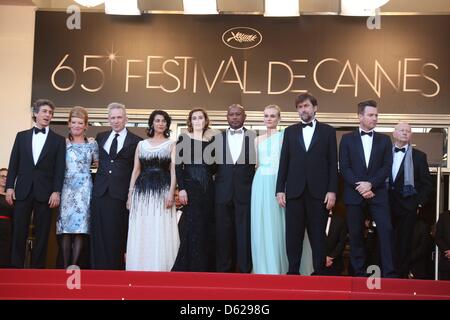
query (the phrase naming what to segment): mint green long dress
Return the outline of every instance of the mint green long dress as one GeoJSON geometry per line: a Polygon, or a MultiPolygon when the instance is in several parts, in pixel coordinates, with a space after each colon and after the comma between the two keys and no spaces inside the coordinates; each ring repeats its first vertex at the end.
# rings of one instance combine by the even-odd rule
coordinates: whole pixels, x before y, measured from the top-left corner
{"type": "MultiPolygon", "coordinates": [[[[253,272],[257,274],[286,274],[288,270],[288,263],[286,251],[285,228],[285,209],[280,207],[276,199],[276,183],[282,142],[283,136],[283,132],[278,132],[258,144],[258,167],[255,174],[252,186],[251,203],[251,246],[252,252],[253,272]]],[[[300,274],[309,276],[312,272],[312,256],[310,244],[305,231],[305,236],[300,270],[300,274]]]]}

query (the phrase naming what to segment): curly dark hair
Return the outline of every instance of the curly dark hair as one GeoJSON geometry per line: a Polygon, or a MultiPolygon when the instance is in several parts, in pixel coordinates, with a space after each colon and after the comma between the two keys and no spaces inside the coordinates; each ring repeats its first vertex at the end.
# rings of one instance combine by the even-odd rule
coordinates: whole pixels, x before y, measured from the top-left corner
{"type": "Polygon", "coordinates": [[[37,99],[33,104],[31,108],[32,108],[32,117],[33,121],[36,121],[35,113],[39,113],[41,107],[44,106],[49,106],[52,110],[53,112],[55,109],[55,105],[51,100],[47,99],[37,99]]]}
{"type": "Polygon", "coordinates": [[[167,126],[164,132],[164,135],[167,139],[170,135],[170,131],[171,132],[170,128],[171,122],[171,118],[168,113],[162,110],[155,110],[150,114],[148,122],[147,135],[150,137],[154,137],[155,132],[153,127],[153,123],[157,115],[160,115],[164,117],[167,126]]]}

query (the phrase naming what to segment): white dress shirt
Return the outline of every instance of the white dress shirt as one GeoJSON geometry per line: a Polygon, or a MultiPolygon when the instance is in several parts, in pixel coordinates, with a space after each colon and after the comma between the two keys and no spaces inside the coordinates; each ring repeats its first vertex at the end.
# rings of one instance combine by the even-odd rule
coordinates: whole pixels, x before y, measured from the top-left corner
{"type": "MultiPolygon", "coordinates": [[[[315,119],[312,121],[313,127],[307,126],[302,129],[303,138],[306,150],[307,152],[308,150],[310,145],[314,132],[316,125],[316,121],[315,119]]],[[[305,122],[301,121],[303,124],[307,124],[305,122]]]]}
{"type": "MultiPolygon", "coordinates": [[[[372,132],[372,136],[367,135],[361,136],[361,139],[363,147],[366,166],[368,169],[370,157],[372,149],[373,139],[374,134],[373,130],[372,130],[368,132],[372,132]]],[[[365,131],[360,128],[359,127],[359,132],[361,135],[361,131],[365,131]]]]}
{"type": "Polygon", "coordinates": [[[238,160],[242,150],[242,146],[244,139],[244,132],[243,127],[240,128],[235,130],[230,128],[227,131],[227,137],[229,149],[232,157],[233,163],[235,164],[238,160]],[[239,130],[243,132],[241,133],[231,134],[231,131],[239,131],[239,130]]]}
{"type": "MultiPolygon", "coordinates": [[[[393,159],[392,172],[392,176],[394,182],[398,173],[402,162],[406,153],[400,151],[398,152],[394,152],[393,159]]],[[[409,146],[410,145],[406,145],[407,146],[404,146],[406,152],[408,150],[409,146]]],[[[394,146],[397,147],[399,146],[394,146]]]]}
{"type": "MultiPolygon", "coordinates": [[[[125,127],[122,131],[118,132],[119,134],[118,138],[117,136],[117,142],[118,144],[117,149],[117,153],[119,153],[122,148],[124,144],[125,139],[127,134],[127,130],[125,127]]],[[[111,145],[116,133],[113,129],[103,147],[105,151],[109,154],[109,152],[111,145]]]]}
{"type": "Polygon", "coordinates": [[[33,160],[35,165],[36,165],[38,161],[44,145],[46,140],[48,136],[49,129],[47,126],[45,129],[45,134],[44,134],[40,132],[36,134],[35,132],[34,134],[34,129],[33,127],[32,142],[32,146],[33,160]]]}

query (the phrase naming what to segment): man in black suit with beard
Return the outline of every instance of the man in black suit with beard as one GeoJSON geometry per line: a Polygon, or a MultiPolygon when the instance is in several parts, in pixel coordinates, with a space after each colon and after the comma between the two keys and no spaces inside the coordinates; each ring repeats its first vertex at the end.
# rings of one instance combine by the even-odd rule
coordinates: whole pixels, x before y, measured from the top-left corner
{"type": "Polygon", "coordinates": [[[95,177],[93,189],[91,223],[91,268],[96,269],[124,269],[125,265],[124,257],[126,246],[128,227],[128,211],[126,207],[129,184],[134,163],[135,150],[141,138],[128,131],[125,127],[127,120],[126,110],[124,105],[117,103],[110,103],[108,107],[108,119],[112,130],[98,134],[96,138],[99,148],[99,166],[95,177]]]}
{"type": "Polygon", "coordinates": [[[387,180],[391,174],[392,164],[392,144],[389,137],[374,131],[378,120],[378,113],[376,101],[371,100],[358,103],[359,128],[351,133],[344,134],[340,143],[339,154],[340,172],[345,181],[344,192],[344,202],[347,208],[347,222],[349,231],[350,249],[350,258],[355,276],[366,276],[365,263],[365,255],[363,235],[364,217],[363,209],[368,206],[370,213],[376,224],[379,239],[382,265],[381,269],[383,277],[396,277],[393,260],[393,233],[388,195],[387,180]]]}
{"type": "Polygon", "coordinates": [[[22,131],[17,134],[10,158],[9,169],[7,176],[6,193],[6,200],[10,206],[14,204],[13,219],[11,266],[18,268],[24,268],[26,245],[31,215],[33,211],[33,222],[35,226],[35,234],[36,242],[32,251],[31,262],[31,268],[45,268],[47,247],[51,221],[51,209],[59,206],[64,176],[66,147],[64,138],[50,130],[49,126],[54,113],[55,106],[51,100],[39,99],[32,105],[33,119],[36,125],[30,130],[22,131]]]}
{"type": "Polygon", "coordinates": [[[329,211],[335,206],[337,186],[337,151],[336,134],[334,128],[315,119],[318,105],[316,98],[306,92],[298,96],[295,101],[295,106],[302,121],[285,129],[280,158],[276,189],[277,201],[282,207],[286,207],[286,247],[289,265],[288,274],[299,274],[305,228],[306,227],[311,245],[313,259],[314,275],[324,274],[326,238],[325,231],[329,211]]]}
{"type": "Polygon", "coordinates": [[[216,267],[218,272],[231,272],[235,270],[235,264],[237,264],[238,271],[242,273],[249,273],[252,269],[250,234],[250,215],[251,187],[254,174],[256,160],[254,142],[256,136],[255,132],[248,130],[244,127],[246,116],[244,108],[238,104],[233,104],[228,108],[227,119],[230,127],[216,137],[213,145],[217,167],[217,171],[215,179],[215,191],[216,255],[216,267]]]}
{"type": "Polygon", "coordinates": [[[392,172],[389,179],[389,192],[394,231],[394,241],[396,252],[396,267],[401,278],[408,278],[408,274],[411,267],[411,258],[412,256],[411,247],[413,240],[413,234],[417,215],[428,200],[433,187],[431,176],[429,170],[426,154],[419,150],[411,147],[411,138],[412,134],[410,124],[401,121],[395,128],[393,133],[394,143],[394,147],[392,151],[393,161],[392,172]]]}

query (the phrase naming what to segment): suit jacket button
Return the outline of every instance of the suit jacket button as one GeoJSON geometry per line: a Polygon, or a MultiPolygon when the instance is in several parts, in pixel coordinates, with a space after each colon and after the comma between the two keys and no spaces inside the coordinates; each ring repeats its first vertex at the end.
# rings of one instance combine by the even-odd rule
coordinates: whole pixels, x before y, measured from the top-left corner
{"type": "Polygon", "coordinates": [[[112,172],[110,169],[109,171],[110,175],[112,172]]]}
{"type": "Polygon", "coordinates": [[[113,161],[115,160],[111,160],[111,163],[115,162],[113,161]]]}

